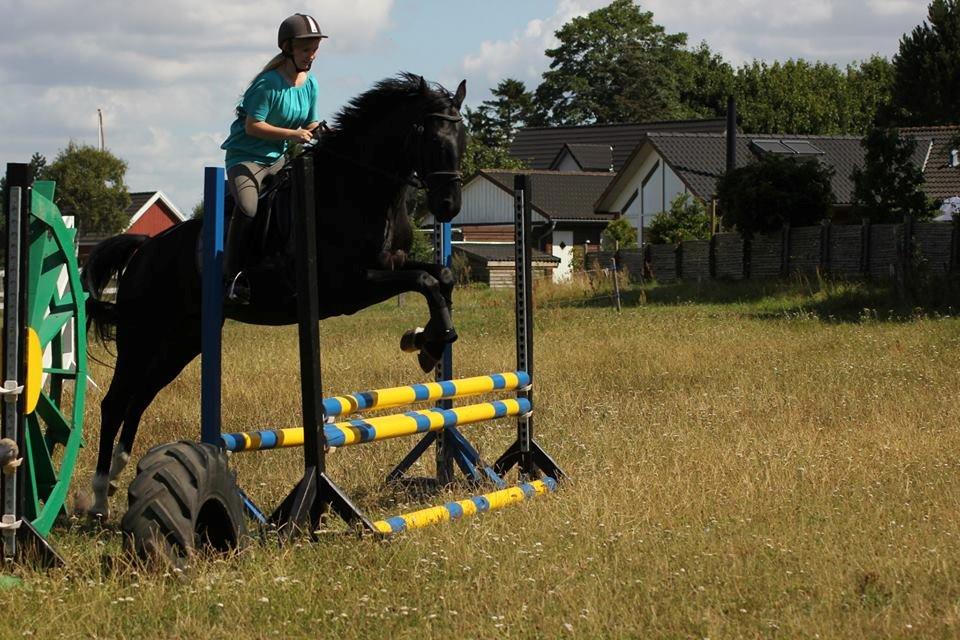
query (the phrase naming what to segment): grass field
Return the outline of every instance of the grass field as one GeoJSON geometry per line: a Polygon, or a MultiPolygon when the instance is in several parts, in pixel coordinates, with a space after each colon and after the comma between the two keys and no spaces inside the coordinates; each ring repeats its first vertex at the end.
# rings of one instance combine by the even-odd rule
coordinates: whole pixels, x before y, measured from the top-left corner
{"type": "MultiPolygon", "coordinates": [[[[327,534],[317,543],[279,548],[271,542],[253,543],[236,558],[199,560],[182,575],[138,571],[122,559],[116,530],[91,531],[78,519],[54,535],[70,566],[49,572],[17,571],[22,587],[0,591],[0,637],[63,637],[614,638],[810,638],[957,637],[960,633],[960,409],[957,394],[960,359],[960,319],[908,312],[898,319],[871,305],[884,297],[857,286],[797,285],[784,288],[767,285],[655,289],[632,293],[622,315],[604,306],[582,306],[558,290],[542,290],[536,318],[536,407],[538,439],[572,478],[555,494],[480,517],[402,535],[385,543],[327,534]]],[[[226,325],[223,421],[227,430],[298,424],[298,389],[295,329],[226,325]]],[[[421,322],[426,310],[413,298],[322,323],[324,383],[328,394],[424,380],[412,359],[395,348],[401,330],[421,322]]],[[[512,295],[471,289],[458,296],[456,370],[462,376],[513,369],[512,295]]],[[[407,440],[356,447],[332,455],[329,472],[373,516],[392,515],[409,507],[405,497],[382,489],[379,481],[414,442],[407,440]]],[[[199,429],[199,368],[196,362],[147,410],[135,456],[159,442],[195,437],[199,429]]],[[[299,450],[234,455],[242,484],[265,508],[277,504],[301,474],[299,450]]],[[[464,427],[484,454],[495,458],[512,438],[512,423],[464,427]]],[[[88,410],[88,446],[82,455],[82,485],[87,486],[95,454],[99,391],[92,390],[88,410]]],[[[105,389],[110,371],[95,365],[93,377],[105,389]]],[[[124,491],[114,497],[115,523],[125,507],[124,491]]]]}

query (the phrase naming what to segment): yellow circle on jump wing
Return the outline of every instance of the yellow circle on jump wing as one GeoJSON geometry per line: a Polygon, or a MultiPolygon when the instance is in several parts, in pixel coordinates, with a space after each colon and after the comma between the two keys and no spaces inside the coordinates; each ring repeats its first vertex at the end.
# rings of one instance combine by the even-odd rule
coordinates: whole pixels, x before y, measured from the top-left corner
{"type": "Polygon", "coordinates": [[[27,334],[26,356],[27,370],[25,389],[25,414],[30,415],[36,408],[40,395],[42,384],[42,358],[43,352],[38,334],[33,328],[27,327],[27,334]]]}

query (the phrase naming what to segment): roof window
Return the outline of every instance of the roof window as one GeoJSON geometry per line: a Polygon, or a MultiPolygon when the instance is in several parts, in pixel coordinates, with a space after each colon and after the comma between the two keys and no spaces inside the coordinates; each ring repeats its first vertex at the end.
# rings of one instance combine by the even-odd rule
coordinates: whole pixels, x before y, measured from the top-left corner
{"type": "Polygon", "coordinates": [[[824,151],[815,146],[807,140],[785,139],[753,139],[750,143],[753,150],[759,154],[770,154],[799,156],[805,156],[824,155],[824,151]]]}

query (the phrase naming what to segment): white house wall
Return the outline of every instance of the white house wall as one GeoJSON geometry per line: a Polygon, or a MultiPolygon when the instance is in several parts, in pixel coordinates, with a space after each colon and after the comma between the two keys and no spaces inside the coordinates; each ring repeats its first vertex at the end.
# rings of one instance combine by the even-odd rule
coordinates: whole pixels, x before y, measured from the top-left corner
{"type": "Polygon", "coordinates": [[[663,161],[658,153],[652,151],[638,164],[637,159],[623,170],[631,172],[629,178],[619,190],[619,194],[614,201],[612,210],[622,212],[636,229],[640,230],[642,218],[643,227],[648,227],[652,219],[656,214],[669,208],[672,200],[679,194],[687,191],[686,187],[676,174],[663,161]],[[657,167],[646,187],[641,190],[642,182],[656,165],[657,167]],[[626,210],[627,204],[636,190],[637,196],[626,210]]]}
{"type": "MultiPolygon", "coordinates": [[[[501,224],[513,225],[514,221],[514,201],[512,193],[508,193],[485,178],[481,177],[471,181],[463,190],[461,211],[452,221],[454,225],[501,224]]],[[[533,221],[538,222],[544,219],[534,211],[533,221]]]]}

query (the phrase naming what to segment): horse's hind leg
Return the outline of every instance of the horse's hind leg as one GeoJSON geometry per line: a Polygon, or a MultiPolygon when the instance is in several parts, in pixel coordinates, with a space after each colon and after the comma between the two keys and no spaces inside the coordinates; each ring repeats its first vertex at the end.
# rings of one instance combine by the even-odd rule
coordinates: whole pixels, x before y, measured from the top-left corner
{"type": "MultiPolygon", "coordinates": [[[[93,482],[94,504],[89,512],[105,519],[109,517],[108,499],[116,487],[116,481],[129,461],[142,415],[159,392],[172,381],[199,352],[197,345],[199,341],[187,338],[179,338],[175,344],[157,344],[147,353],[142,353],[141,369],[131,377],[129,367],[121,368],[119,359],[114,381],[126,379],[136,380],[136,385],[121,386],[122,394],[109,404],[111,422],[103,421],[97,469],[93,482]],[[122,423],[120,440],[111,453],[110,448],[122,423]],[[109,434],[105,431],[108,423],[110,427],[109,434]]],[[[102,406],[102,412],[106,417],[108,406],[106,397],[102,406]]]]}
{"type": "Polygon", "coordinates": [[[134,391],[133,386],[138,377],[130,358],[125,353],[119,355],[113,378],[107,393],[101,403],[101,424],[99,440],[98,457],[95,473],[92,481],[93,505],[87,510],[90,515],[106,519],[109,515],[108,497],[111,492],[111,467],[117,454],[111,451],[120,428],[130,399],[134,391]]]}

